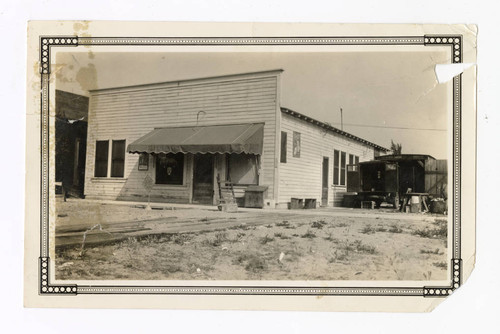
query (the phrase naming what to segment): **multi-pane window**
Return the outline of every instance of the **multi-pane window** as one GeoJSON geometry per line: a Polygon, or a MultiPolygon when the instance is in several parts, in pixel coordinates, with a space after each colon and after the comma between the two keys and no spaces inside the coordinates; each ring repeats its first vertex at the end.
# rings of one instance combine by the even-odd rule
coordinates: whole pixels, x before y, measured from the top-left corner
{"type": "Polygon", "coordinates": [[[333,175],[333,181],[334,185],[339,185],[339,174],[340,156],[340,151],[336,150],[334,150],[334,154],[333,175]]]}
{"type": "Polygon", "coordinates": [[[281,133],[281,143],[280,162],[282,163],[286,163],[287,161],[287,133],[283,131],[281,133]]]}
{"type": "Polygon", "coordinates": [[[109,140],[102,141],[96,141],[96,151],[95,156],[94,177],[124,177],[125,155],[125,140],[113,140],[111,147],[111,157],[109,154],[109,140]],[[108,175],[108,167],[110,163],[111,165],[110,171],[108,175]]]}
{"type": "Polygon", "coordinates": [[[125,140],[112,140],[112,149],[111,172],[111,177],[123,177],[124,175],[125,150],[125,140]]]}
{"type": "Polygon", "coordinates": [[[107,177],[108,165],[108,163],[109,141],[97,141],[96,144],[95,163],[94,172],[94,176],[97,177],[107,177]]]}
{"type": "Polygon", "coordinates": [[[346,154],[345,152],[341,152],[341,156],[340,175],[340,185],[345,185],[346,183],[346,154]]]}
{"type": "MultiPolygon", "coordinates": [[[[334,150],[333,173],[333,184],[336,185],[342,185],[342,186],[346,185],[346,179],[347,175],[346,170],[347,165],[353,165],[359,163],[359,156],[351,154],[346,154],[348,153],[338,150],[334,150]]],[[[350,167],[349,171],[354,171],[354,169],[350,167]]]]}
{"type": "Polygon", "coordinates": [[[174,153],[162,154],[164,153],[156,155],[156,184],[162,184],[181,185],[183,184],[184,162],[184,154],[180,153],[172,154],[174,153]]]}

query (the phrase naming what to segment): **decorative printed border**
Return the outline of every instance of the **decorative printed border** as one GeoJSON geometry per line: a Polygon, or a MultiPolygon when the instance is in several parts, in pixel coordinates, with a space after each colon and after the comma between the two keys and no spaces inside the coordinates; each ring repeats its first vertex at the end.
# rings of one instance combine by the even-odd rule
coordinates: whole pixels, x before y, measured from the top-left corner
{"type": "Polygon", "coordinates": [[[426,35],[424,36],[390,36],[328,37],[190,37],[183,38],[153,37],[89,37],[67,36],[40,36],[41,108],[41,195],[39,279],[39,295],[50,295],[104,294],[109,295],[122,294],[209,295],[279,295],[302,296],[312,295],[317,296],[405,296],[428,297],[446,297],[462,285],[460,192],[461,180],[461,124],[462,94],[461,74],[453,78],[453,170],[452,257],[450,261],[451,277],[449,286],[433,287],[325,287],[267,286],[138,286],[78,285],[74,284],[56,285],[50,283],[49,230],[49,99],[50,57],[51,48],[61,46],[165,46],[249,46],[272,45],[350,45],[354,46],[371,45],[401,45],[450,46],[452,63],[462,63],[462,35],[426,35]]]}

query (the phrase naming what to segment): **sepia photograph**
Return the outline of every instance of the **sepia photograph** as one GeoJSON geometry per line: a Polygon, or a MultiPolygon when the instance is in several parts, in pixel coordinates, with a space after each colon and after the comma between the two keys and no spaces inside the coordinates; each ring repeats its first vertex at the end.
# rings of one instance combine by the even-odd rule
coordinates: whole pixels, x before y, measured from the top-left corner
{"type": "Polygon", "coordinates": [[[449,197],[452,82],[437,85],[434,65],[449,62],[449,48],[430,47],[370,48],[361,50],[309,49],[296,51],[277,48],[220,52],[190,50],[186,52],[100,52],[98,48],[57,51],[52,69],[55,87],[54,155],[55,176],[55,230],[54,274],[56,280],[77,280],[332,281],[444,281],[450,277],[450,208],[449,197]]]}
{"type": "Polygon", "coordinates": [[[475,266],[475,67],[475,26],[403,25],[272,24],[113,22],[64,21],[31,23],[28,64],[34,72],[28,76],[25,283],[27,305],[46,307],[116,307],[214,309],[429,311],[461,287],[475,266]]]}

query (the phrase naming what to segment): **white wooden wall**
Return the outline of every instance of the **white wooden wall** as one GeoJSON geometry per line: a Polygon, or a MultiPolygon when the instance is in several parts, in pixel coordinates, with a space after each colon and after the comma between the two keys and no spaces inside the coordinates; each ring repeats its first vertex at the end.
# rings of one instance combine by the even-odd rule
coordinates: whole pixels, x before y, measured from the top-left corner
{"type": "MultiPolygon", "coordinates": [[[[261,160],[262,171],[259,180],[261,184],[269,186],[268,196],[273,199],[275,166],[276,122],[279,111],[278,90],[280,70],[251,74],[139,86],[92,91],[90,97],[85,186],[85,195],[90,198],[121,199],[130,200],[144,197],[146,193],[142,184],[147,172],[154,178],[153,159],[150,159],[149,172],[138,170],[138,154],[126,153],[124,178],[94,178],[95,148],[96,140],[116,140],[125,139],[127,145],[156,128],[162,127],[254,123],[265,123],[263,154],[261,160]]],[[[184,186],[155,185],[151,194],[152,198],[162,199],[172,201],[189,202],[191,194],[192,156],[187,155],[185,161],[184,186]]]]}
{"type": "Polygon", "coordinates": [[[343,195],[346,191],[346,186],[333,186],[333,158],[334,150],[344,151],[348,154],[358,155],[361,161],[374,160],[374,148],[330,131],[326,132],[317,126],[284,113],[282,113],[281,130],[287,132],[287,163],[279,163],[279,206],[284,208],[291,198],[313,198],[317,199],[318,206],[321,202],[322,188],[322,169],[323,157],[329,157],[328,178],[329,189],[328,196],[328,206],[340,205],[343,195]],[[300,158],[293,156],[293,131],[301,133],[301,147],[300,158]]]}

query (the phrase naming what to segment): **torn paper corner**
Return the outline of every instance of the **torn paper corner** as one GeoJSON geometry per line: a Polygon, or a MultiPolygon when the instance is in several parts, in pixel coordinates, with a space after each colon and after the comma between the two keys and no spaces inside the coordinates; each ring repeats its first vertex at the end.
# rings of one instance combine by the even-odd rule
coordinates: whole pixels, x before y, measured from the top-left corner
{"type": "Polygon", "coordinates": [[[454,77],[461,74],[467,69],[476,64],[474,63],[458,63],[454,64],[435,64],[435,72],[438,83],[445,83],[449,81],[454,77]]]}

